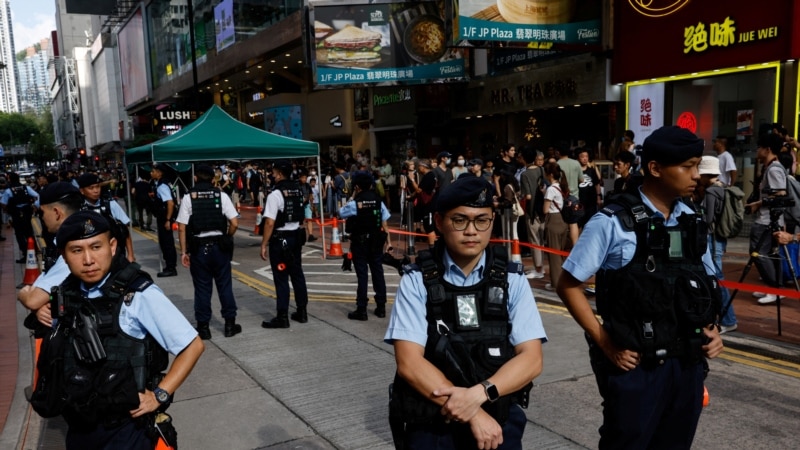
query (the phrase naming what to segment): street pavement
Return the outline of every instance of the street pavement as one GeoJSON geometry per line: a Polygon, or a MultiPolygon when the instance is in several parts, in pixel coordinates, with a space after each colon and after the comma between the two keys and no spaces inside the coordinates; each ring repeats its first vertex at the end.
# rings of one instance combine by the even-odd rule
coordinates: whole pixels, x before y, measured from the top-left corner
{"type": "MultiPolygon", "coordinates": [[[[288,330],[264,330],[259,325],[275,313],[274,292],[267,263],[258,257],[260,237],[252,237],[244,219],[235,244],[234,287],[243,333],[231,338],[223,338],[217,296],[211,302],[216,315],[211,323],[212,337],[195,369],[179,391],[169,412],[173,415],[182,449],[393,449],[387,418],[388,388],[395,371],[393,348],[382,341],[388,319],[378,319],[372,314],[367,322],[348,321],[346,314],[354,308],[355,274],[340,271],[341,260],[323,260],[320,241],[306,245],[303,263],[311,292],[308,324],[292,323],[288,330]]],[[[726,342],[746,350],[729,349],[711,363],[711,373],[707,381],[712,403],[704,410],[694,447],[715,449],[800,448],[800,438],[796,436],[800,414],[800,346],[736,332],[726,337],[726,342]]],[[[597,448],[597,429],[602,421],[600,400],[588,360],[583,333],[554,294],[532,284],[549,340],[544,346],[544,371],[535,381],[523,447],[552,449],[597,448]]],[[[63,448],[63,425],[57,420],[39,420],[20,397],[22,388],[30,384],[31,342],[24,331],[19,331],[19,374],[6,425],[0,436],[0,448],[63,448]]],[[[155,281],[193,323],[193,290],[188,269],[180,268],[178,276],[155,281]]],[[[133,232],[137,256],[145,269],[154,274],[160,267],[154,233],[133,232]]],[[[400,276],[387,266],[386,277],[392,295],[400,276]]],[[[5,303],[14,301],[4,278],[0,299],[5,303]]],[[[26,311],[17,304],[18,325],[26,311]]],[[[16,265],[16,278],[21,279],[21,265],[16,265]]]]}

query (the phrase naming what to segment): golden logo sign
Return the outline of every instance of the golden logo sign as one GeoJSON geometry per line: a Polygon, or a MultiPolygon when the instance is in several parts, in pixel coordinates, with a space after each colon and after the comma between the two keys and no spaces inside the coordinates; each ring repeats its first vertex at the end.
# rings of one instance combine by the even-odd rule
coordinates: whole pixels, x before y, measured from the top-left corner
{"type": "Polygon", "coordinates": [[[629,4],[640,14],[649,17],[663,17],[672,14],[676,12],[688,4],[691,0],[628,0],[629,4]]]}

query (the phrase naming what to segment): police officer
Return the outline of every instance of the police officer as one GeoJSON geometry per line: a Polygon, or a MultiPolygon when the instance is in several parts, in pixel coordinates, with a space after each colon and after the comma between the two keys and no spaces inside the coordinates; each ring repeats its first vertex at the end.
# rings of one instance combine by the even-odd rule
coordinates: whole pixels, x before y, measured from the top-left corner
{"type": "Polygon", "coordinates": [[[221,190],[210,185],[214,175],[213,169],[205,164],[195,167],[195,185],[183,198],[176,221],[179,225],[179,232],[182,265],[190,270],[195,291],[194,298],[195,317],[199,336],[204,340],[211,339],[209,324],[212,314],[211,310],[212,278],[216,284],[222,308],[221,315],[225,320],[224,333],[225,337],[231,337],[241,332],[241,325],[236,324],[237,307],[232,289],[231,264],[233,253],[233,237],[238,227],[237,212],[228,196],[223,194],[221,190]]]}
{"type": "MultiPolygon", "coordinates": [[[[51,289],[64,281],[70,272],[53,238],[44,249],[45,272],[38,277],[32,286],[24,286],[18,293],[18,299],[24,306],[36,312],[36,318],[47,327],[51,327],[51,322],[49,302],[51,289]]],[[[78,189],[71,182],[55,182],[47,185],[42,191],[40,197],[40,217],[45,228],[54,238],[63,221],[74,213],[80,211],[84,201],[78,189]]],[[[26,326],[33,329],[33,325],[26,320],[26,326]]]]}
{"type": "Polygon", "coordinates": [[[492,185],[481,177],[461,177],[443,189],[438,198],[434,220],[442,237],[431,251],[420,252],[415,266],[411,266],[401,279],[385,340],[394,345],[397,367],[390,409],[392,430],[399,448],[476,449],[519,449],[527,418],[519,406],[526,406],[528,390],[532,381],[542,371],[542,343],[547,339],[531,290],[519,263],[509,264],[505,248],[498,246],[488,248],[494,218],[492,185]]]}
{"type": "Polygon", "coordinates": [[[8,175],[8,184],[7,188],[0,199],[0,205],[5,212],[11,217],[16,239],[22,257],[15,262],[22,264],[26,261],[27,242],[28,238],[33,237],[33,231],[31,221],[36,202],[38,201],[39,195],[36,191],[29,186],[25,186],[20,183],[20,178],[18,174],[11,171],[8,175]]]}
{"type": "Polygon", "coordinates": [[[654,131],[643,143],[642,163],[644,168],[643,183],[637,193],[613,197],[600,212],[591,218],[565,263],[558,285],[558,293],[577,322],[586,330],[590,343],[590,357],[603,402],[603,424],[600,428],[599,449],[640,448],[690,448],[702,408],[705,357],[712,358],[720,354],[723,344],[715,325],[719,311],[719,294],[711,255],[707,248],[705,223],[682,198],[691,196],[700,179],[698,167],[704,147],[703,141],[686,129],[668,125],[654,131]],[[587,300],[581,284],[596,274],[597,310],[603,320],[601,325],[587,300]]]}
{"type": "Polygon", "coordinates": [[[165,264],[164,271],[157,273],[157,277],[166,277],[177,276],[177,254],[174,243],[174,236],[172,230],[172,221],[175,204],[169,183],[164,178],[166,166],[160,163],[153,165],[151,172],[151,178],[155,185],[154,194],[154,207],[156,216],[158,239],[159,244],[165,264]]]}
{"type": "Polygon", "coordinates": [[[277,301],[277,315],[271,320],[262,322],[262,328],[289,328],[289,278],[291,278],[297,308],[296,312],[291,314],[291,319],[301,323],[307,323],[307,310],[308,296],[306,283],[301,264],[301,251],[305,241],[305,231],[301,225],[304,219],[303,196],[298,182],[290,180],[292,165],[288,161],[280,160],[273,164],[272,173],[275,181],[274,190],[268,195],[263,215],[263,234],[260,255],[263,261],[269,259],[275,284],[277,301]]]}
{"type": "Polygon", "coordinates": [[[351,243],[350,251],[352,256],[358,281],[356,304],[358,309],[347,314],[349,319],[364,321],[368,320],[367,308],[368,298],[367,294],[368,282],[367,266],[371,272],[376,305],[375,315],[380,318],[385,318],[386,286],[383,269],[383,249],[388,240],[387,224],[390,214],[380,197],[373,189],[374,181],[371,174],[365,171],[353,173],[354,197],[341,208],[339,213],[341,218],[346,219],[346,227],[350,235],[351,243]]]}
{"type": "Polygon", "coordinates": [[[175,392],[188,376],[204,349],[204,345],[188,322],[163,293],[137,265],[115,255],[116,240],[111,236],[109,223],[101,216],[91,211],[80,211],[71,215],[62,224],[57,233],[58,246],[72,274],[59,288],[64,312],[53,333],[65,341],[57,354],[42,354],[62,362],[48,367],[61,367],[65,380],[63,398],[68,399],[64,405],[49,403],[35,391],[30,401],[38,413],[43,406],[50,412],[59,411],[68,424],[66,446],[67,450],[92,448],[151,449],[155,447],[155,435],[149,430],[154,420],[154,412],[170,403],[175,392]],[[162,374],[168,363],[168,352],[176,355],[170,370],[162,374]],[[135,357],[147,353],[148,358],[135,357]]]}
{"type": "Polygon", "coordinates": [[[130,219],[117,202],[101,196],[103,180],[95,174],[87,173],[80,176],[77,181],[81,193],[85,200],[82,210],[91,210],[100,214],[112,225],[112,233],[119,243],[124,243],[124,252],[128,260],[131,262],[135,261],[132,239],[128,227],[130,223],[130,219]]]}

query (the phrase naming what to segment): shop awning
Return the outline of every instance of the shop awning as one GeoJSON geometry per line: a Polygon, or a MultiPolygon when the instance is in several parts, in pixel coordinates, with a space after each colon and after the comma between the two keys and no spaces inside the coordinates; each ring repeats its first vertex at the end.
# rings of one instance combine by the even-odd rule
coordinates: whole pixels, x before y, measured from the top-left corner
{"type": "Polygon", "coordinates": [[[183,162],[213,160],[253,160],[310,157],[318,157],[320,152],[318,143],[280,136],[248,125],[233,118],[215,104],[210,109],[191,124],[174,134],[152,143],[126,150],[126,159],[128,163],[167,162],[183,162]]]}

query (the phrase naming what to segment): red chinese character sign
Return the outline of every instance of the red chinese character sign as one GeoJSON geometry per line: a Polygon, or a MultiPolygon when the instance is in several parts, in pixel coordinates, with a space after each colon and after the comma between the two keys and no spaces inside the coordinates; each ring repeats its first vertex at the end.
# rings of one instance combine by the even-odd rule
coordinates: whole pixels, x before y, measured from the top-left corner
{"type": "Polygon", "coordinates": [[[677,126],[687,129],[693,133],[696,133],[697,129],[697,118],[693,113],[689,112],[682,112],[679,116],[676,122],[677,126]]]}
{"type": "Polygon", "coordinates": [[[628,121],[626,128],[632,130],[636,137],[636,142],[640,143],[656,129],[664,125],[664,98],[665,94],[664,83],[653,83],[649,84],[632,86],[628,89],[628,121]]]}

